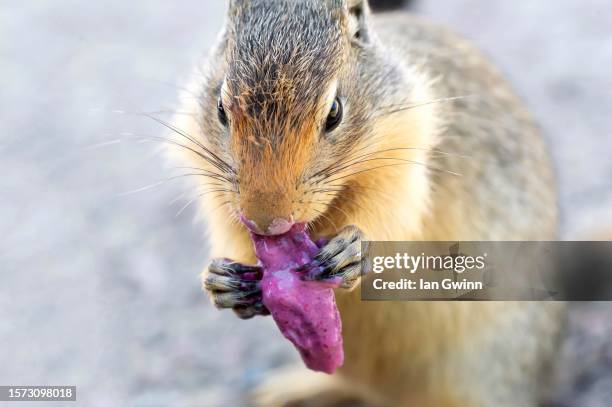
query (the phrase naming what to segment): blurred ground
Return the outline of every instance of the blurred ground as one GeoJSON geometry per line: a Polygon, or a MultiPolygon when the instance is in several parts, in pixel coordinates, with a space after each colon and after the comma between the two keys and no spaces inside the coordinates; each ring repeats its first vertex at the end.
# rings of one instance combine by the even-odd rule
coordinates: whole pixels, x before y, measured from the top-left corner
{"type": "MultiPolygon", "coordinates": [[[[77,384],[80,406],[205,406],[238,405],[245,393],[267,370],[296,359],[292,349],[282,340],[269,319],[238,321],[229,314],[216,312],[200,292],[198,277],[206,256],[206,244],[189,208],[179,217],[181,187],[171,182],[127,196],[122,193],[156,183],[167,175],[151,143],[142,143],[140,136],[160,136],[164,130],[149,120],[112,111],[160,111],[175,108],[177,88],[191,77],[191,67],[210,46],[222,22],[225,2],[144,0],[130,1],[35,0],[5,3],[0,9],[0,279],[0,384],[77,384]]],[[[597,225],[612,224],[612,78],[612,9],[606,0],[509,2],[478,0],[420,1],[418,12],[457,28],[481,46],[517,86],[539,120],[551,146],[559,172],[564,237],[575,237],[597,225]]],[[[612,405],[612,305],[583,304],[574,306],[570,338],[566,343],[559,406],[612,405]]]]}

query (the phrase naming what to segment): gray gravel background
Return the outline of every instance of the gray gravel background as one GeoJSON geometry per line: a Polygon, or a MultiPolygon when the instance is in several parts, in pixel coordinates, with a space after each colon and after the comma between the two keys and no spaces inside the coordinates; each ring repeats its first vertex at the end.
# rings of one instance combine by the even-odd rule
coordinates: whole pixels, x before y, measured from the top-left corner
{"type": "MultiPolygon", "coordinates": [[[[77,384],[80,406],[202,406],[241,405],[245,393],[270,369],[296,359],[292,350],[274,328],[270,319],[238,321],[229,314],[216,312],[200,292],[198,276],[206,255],[206,246],[191,207],[179,217],[181,186],[171,182],[127,196],[122,193],[158,182],[168,176],[151,143],[142,143],[141,136],[161,136],[164,130],[150,120],[113,111],[158,111],[176,108],[176,87],[189,80],[192,66],[209,47],[222,23],[225,2],[184,0],[92,1],[64,0],[3,1],[0,8],[0,276],[0,384],[77,384]]],[[[551,145],[559,173],[564,235],[572,238],[603,224],[612,225],[612,7],[608,0],[507,2],[482,0],[420,1],[416,11],[457,28],[486,50],[515,84],[538,118],[551,145]]],[[[571,334],[564,347],[561,385],[557,393],[562,406],[612,406],[612,305],[585,304],[573,308],[571,334]]]]}

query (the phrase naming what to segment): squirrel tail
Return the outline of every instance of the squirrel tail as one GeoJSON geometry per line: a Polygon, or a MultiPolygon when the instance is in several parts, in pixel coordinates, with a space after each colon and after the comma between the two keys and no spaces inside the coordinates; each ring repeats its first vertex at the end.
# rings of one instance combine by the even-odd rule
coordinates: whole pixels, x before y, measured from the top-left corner
{"type": "Polygon", "coordinates": [[[386,11],[405,8],[404,7],[412,2],[412,0],[369,0],[369,3],[373,10],[378,11],[386,11]]]}

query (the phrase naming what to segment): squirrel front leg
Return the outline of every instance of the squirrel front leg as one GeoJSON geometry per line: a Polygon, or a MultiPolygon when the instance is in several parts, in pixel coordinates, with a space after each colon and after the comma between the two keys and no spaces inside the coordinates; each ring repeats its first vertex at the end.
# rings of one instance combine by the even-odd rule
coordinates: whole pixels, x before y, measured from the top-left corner
{"type": "Polygon", "coordinates": [[[211,245],[210,255],[212,259],[202,274],[202,285],[214,306],[219,309],[231,309],[240,319],[249,319],[258,315],[269,315],[269,310],[263,305],[260,283],[264,271],[259,266],[249,265],[256,263],[251,241],[248,234],[244,228],[230,222],[225,218],[209,218],[209,233],[211,245]]]}
{"type": "Polygon", "coordinates": [[[363,232],[356,226],[350,225],[345,227],[334,237],[326,244],[322,246],[319,252],[312,261],[301,268],[301,270],[309,270],[305,278],[318,281],[333,280],[339,280],[340,287],[347,289],[353,289],[358,283],[360,278],[362,266],[362,243],[365,239],[363,232]]]}

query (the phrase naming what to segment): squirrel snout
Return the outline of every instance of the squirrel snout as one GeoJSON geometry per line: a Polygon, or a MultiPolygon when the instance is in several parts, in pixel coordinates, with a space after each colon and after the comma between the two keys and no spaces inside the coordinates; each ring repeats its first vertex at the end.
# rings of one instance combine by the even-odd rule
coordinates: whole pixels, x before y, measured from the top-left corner
{"type": "Polygon", "coordinates": [[[280,179],[278,173],[282,174],[281,170],[268,165],[268,170],[275,170],[266,172],[257,168],[249,170],[243,177],[237,207],[242,223],[253,233],[261,235],[279,235],[288,232],[295,223],[293,216],[295,197],[292,189],[285,186],[294,183],[290,180],[280,179]],[[258,174],[263,175],[254,179],[252,174],[258,174]]]}
{"type": "Polygon", "coordinates": [[[293,218],[288,219],[280,218],[275,218],[271,219],[261,218],[254,220],[250,219],[241,214],[240,218],[243,224],[253,233],[263,235],[279,235],[288,232],[294,224],[293,218]]]}

